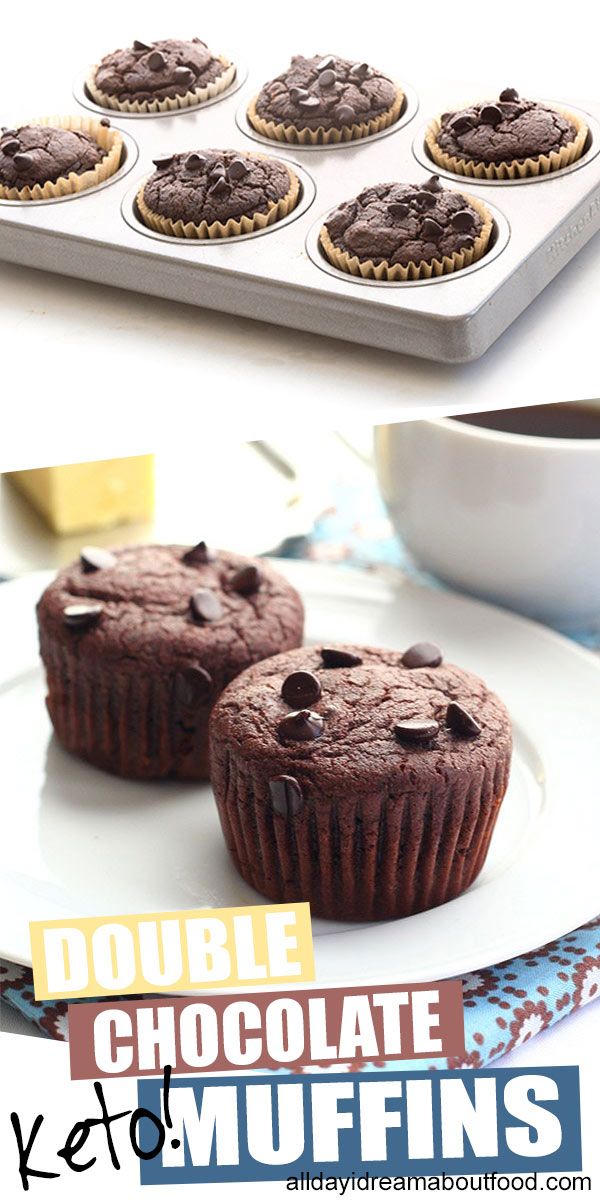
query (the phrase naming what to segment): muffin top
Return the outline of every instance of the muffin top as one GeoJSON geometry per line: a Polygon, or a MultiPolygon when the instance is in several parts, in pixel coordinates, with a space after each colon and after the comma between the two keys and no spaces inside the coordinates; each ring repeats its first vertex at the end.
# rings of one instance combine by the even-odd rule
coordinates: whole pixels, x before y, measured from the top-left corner
{"type": "Polygon", "coordinates": [[[391,80],[365,63],[357,63],[332,55],[307,58],[299,55],[293,57],[289,68],[276,78],[264,85],[256,100],[256,112],[265,120],[314,130],[340,128],[371,120],[389,109],[394,103],[398,90],[391,80]]]}
{"type": "Polygon", "coordinates": [[[436,139],[440,148],[449,155],[466,160],[490,164],[506,163],[550,154],[574,140],[577,131],[569,119],[553,109],[537,102],[520,98],[514,88],[508,88],[502,91],[498,100],[481,102],[458,112],[444,113],[441,118],[441,127],[436,139]]]}
{"type": "Polygon", "coordinates": [[[283,162],[240,151],[212,149],[173,155],[154,160],[157,169],[144,186],[144,200],[152,211],[175,221],[181,220],[195,224],[221,222],[266,212],[289,192],[291,184],[290,172],[283,162]]]}
{"type": "Polygon", "coordinates": [[[462,194],[442,188],[437,175],[421,184],[387,183],[365,188],[357,197],[338,206],[326,219],[325,226],[335,246],[360,260],[405,265],[438,259],[472,247],[483,226],[483,219],[462,194]]]}
{"type": "Polygon", "coordinates": [[[121,673],[136,673],[141,669],[152,674],[186,668],[195,660],[213,676],[225,682],[254,659],[277,648],[295,644],[302,621],[302,602],[292,586],[265,561],[248,559],[226,551],[209,551],[203,542],[194,547],[167,545],[132,546],[109,551],[92,547],[84,548],[79,561],[61,571],[44,593],[37,608],[42,631],[83,659],[113,663],[121,673]]]}
{"type": "Polygon", "coordinates": [[[6,187],[24,188],[55,181],[72,173],[80,175],[93,168],[103,159],[106,153],[90,134],[83,131],[65,129],[48,125],[27,125],[14,129],[3,128],[0,135],[0,183],[6,187]]]}
{"type": "Polygon", "coordinates": [[[213,712],[212,735],[229,746],[260,778],[270,781],[283,776],[316,782],[326,776],[331,792],[343,796],[356,782],[371,779],[378,789],[387,778],[396,790],[402,772],[413,789],[426,778],[451,777],[463,771],[475,772],[511,755],[511,720],[503,703],[476,675],[443,662],[439,648],[422,643],[404,652],[366,647],[309,647],[279,654],[248,669],[227,688],[213,712]]]}
{"type": "Polygon", "coordinates": [[[131,47],[116,50],[104,57],[95,71],[94,81],[99,90],[121,101],[152,101],[178,97],[205,86],[223,74],[225,68],[222,60],[215,56],[199,38],[188,41],[170,39],[147,43],[135,40],[131,47]]]}

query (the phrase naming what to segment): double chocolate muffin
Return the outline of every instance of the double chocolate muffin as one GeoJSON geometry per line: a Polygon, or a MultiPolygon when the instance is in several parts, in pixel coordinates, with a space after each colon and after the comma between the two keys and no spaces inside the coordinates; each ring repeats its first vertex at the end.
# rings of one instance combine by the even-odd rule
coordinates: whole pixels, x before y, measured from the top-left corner
{"type": "Polygon", "coordinates": [[[274,902],[309,901],[313,915],[342,920],[394,919],[440,905],[466,890],[481,871],[508,782],[512,743],[510,718],[502,701],[474,674],[443,662],[440,649],[430,644],[417,644],[405,652],[352,646],[307,648],[279,655],[244,671],[224,692],[211,715],[211,777],[225,840],[238,871],[251,886],[274,902]]]}
{"type": "Polygon", "coordinates": [[[487,250],[493,225],[492,216],[480,201],[443,187],[436,175],[421,184],[388,183],[367,187],[356,197],[339,205],[327,218],[320,234],[320,245],[327,259],[339,270],[363,277],[394,281],[426,278],[459,270],[478,260],[487,250]]]}
{"type": "Polygon", "coordinates": [[[47,705],[56,735],[67,749],[99,767],[125,777],[143,779],[170,777],[201,780],[208,776],[208,719],[212,704],[235,675],[263,657],[302,645],[303,607],[297,592],[265,561],[250,560],[225,551],[210,552],[203,542],[194,547],[149,545],[107,550],[86,546],[78,562],[60,572],[44,593],[37,608],[41,653],[47,676],[47,705]]]}
{"type": "Polygon", "coordinates": [[[122,149],[122,139],[120,134],[110,128],[110,122],[103,123],[77,118],[65,118],[60,123],[36,122],[13,128],[3,127],[0,133],[0,196],[9,199],[35,199],[52,198],[93,187],[119,168],[122,149]]]}
{"type": "Polygon", "coordinates": [[[146,225],[165,235],[193,238],[213,238],[238,236],[267,226],[279,220],[294,208],[299,199],[300,187],[298,177],[285,163],[261,155],[232,150],[216,150],[212,149],[171,155],[155,160],[156,171],[141,187],[137,197],[138,214],[146,225]]]}
{"type": "Polygon", "coordinates": [[[367,137],[392,124],[401,114],[404,98],[401,89],[389,78],[365,63],[357,63],[334,55],[306,57],[294,56],[289,68],[273,80],[267,82],[248,107],[247,114],[251,125],[264,136],[280,141],[309,144],[345,141],[367,137]]]}
{"type": "Polygon", "coordinates": [[[197,105],[227,89],[235,76],[235,67],[224,58],[214,54],[198,37],[188,41],[169,39],[148,43],[136,40],[132,46],[114,51],[106,56],[92,70],[86,84],[91,96],[98,104],[126,112],[150,112],[165,111],[197,105]]]}
{"type": "Polygon", "coordinates": [[[459,174],[490,178],[517,178],[529,175],[544,174],[568,165],[579,157],[583,151],[588,130],[580,118],[536,101],[521,98],[514,88],[505,88],[496,100],[479,102],[459,111],[445,113],[430,125],[425,139],[431,158],[440,166],[459,174]]]}

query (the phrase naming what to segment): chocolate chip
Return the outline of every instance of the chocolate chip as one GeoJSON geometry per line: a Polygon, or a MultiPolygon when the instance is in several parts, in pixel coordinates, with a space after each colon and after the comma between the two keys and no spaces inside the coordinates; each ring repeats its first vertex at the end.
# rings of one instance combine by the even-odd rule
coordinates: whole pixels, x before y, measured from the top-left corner
{"type": "Polygon", "coordinates": [[[387,211],[391,217],[400,219],[406,217],[410,211],[409,204],[399,201],[395,201],[388,204],[387,211]]]}
{"type": "Polygon", "coordinates": [[[281,775],[268,782],[272,806],[275,812],[284,817],[289,818],[295,815],[301,808],[304,802],[302,790],[297,780],[293,776],[281,775]]]}
{"type": "Polygon", "coordinates": [[[235,158],[230,163],[227,174],[230,180],[235,181],[241,180],[243,178],[248,174],[250,169],[246,161],[242,158],[235,158]]]}
{"type": "Polygon", "coordinates": [[[409,669],[428,667],[432,668],[440,665],[442,661],[442,652],[437,645],[425,642],[421,642],[413,645],[406,650],[402,656],[401,661],[404,666],[409,669]]]}
{"type": "Polygon", "coordinates": [[[281,690],[281,697],[293,708],[306,708],[318,701],[321,696],[321,686],[317,677],[309,671],[298,671],[292,673],[284,680],[281,690]]]}
{"type": "Polygon", "coordinates": [[[324,731],[324,721],[320,715],[308,709],[302,709],[286,716],[278,723],[278,736],[281,741],[294,741],[307,742],[320,738],[324,731]]]}
{"type": "Polygon", "coordinates": [[[177,66],[173,72],[173,79],[175,83],[180,83],[185,86],[189,86],[194,82],[195,78],[194,72],[190,68],[183,66],[177,66]]]}
{"type": "Polygon", "coordinates": [[[309,98],[310,94],[308,90],[304,88],[294,86],[290,88],[290,98],[295,104],[302,100],[309,98]]]}
{"type": "Polygon", "coordinates": [[[421,191],[413,194],[413,200],[421,210],[433,207],[436,205],[436,199],[433,193],[430,190],[424,189],[421,191]]]}
{"type": "Polygon", "coordinates": [[[502,111],[494,104],[482,106],[480,114],[480,120],[485,124],[495,126],[502,121],[502,111]]]}
{"type": "Polygon", "coordinates": [[[361,665],[362,660],[358,655],[336,648],[325,647],[320,650],[323,666],[327,668],[336,668],[349,667],[361,665]]]}
{"type": "Polygon", "coordinates": [[[99,122],[99,124],[103,127],[108,128],[111,126],[111,122],[109,118],[107,117],[102,117],[99,122]]]}
{"type": "Polygon", "coordinates": [[[166,60],[163,54],[159,51],[155,50],[148,57],[148,65],[152,71],[160,71],[164,69],[166,65],[166,60]]]}
{"type": "Polygon", "coordinates": [[[182,561],[189,565],[204,565],[215,560],[216,556],[208,547],[205,541],[201,541],[185,552],[182,556],[182,561]]]}
{"type": "Polygon", "coordinates": [[[259,589],[262,581],[262,577],[260,572],[256,566],[250,564],[234,573],[229,582],[230,589],[245,597],[254,593],[259,589]]]}
{"type": "Polygon", "coordinates": [[[31,155],[26,153],[15,153],[13,160],[16,167],[20,170],[26,171],[32,168],[33,164],[33,159],[31,155]]]}
{"type": "Polygon", "coordinates": [[[320,109],[320,105],[321,103],[318,97],[309,95],[305,98],[301,98],[297,101],[300,108],[306,111],[311,111],[315,112],[320,109]]]}
{"type": "Polygon", "coordinates": [[[210,166],[208,176],[209,180],[213,182],[218,178],[226,176],[226,170],[224,162],[220,160],[217,160],[210,166]]]}
{"type": "Polygon", "coordinates": [[[449,703],[446,715],[446,723],[450,730],[458,736],[467,737],[475,737],[480,735],[482,731],[481,727],[471,714],[458,703],[453,701],[449,703]]]}
{"type": "Polygon", "coordinates": [[[503,90],[500,94],[499,99],[502,101],[514,102],[519,100],[519,94],[517,90],[513,88],[509,87],[503,90]]]}
{"type": "Polygon", "coordinates": [[[193,711],[207,704],[212,697],[213,683],[211,676],[205,669],[198,667],[188,667],[176,673],[174,683],[174,696],[175,704],[179,707],[193,711]]]}
{"type": "Polygon", "coordinates": [[[103,548],[91,546],[84,546],[80,553],[80,562],[83,570],[87,573],[116,566],[117,561],[116,556],[109,551],[103,548]]]}
{"type": "Polygon", "coordinates": [[[332,87],[336,80],[335,70],[327,69],[320,74],[318,78],[318,84],[319,88],[326,89],[332,87]]]}
{"type": "Polygon", "coordinates": [[[442,226],[436,221],[430,217],[426,217],[423,222],[422,231],[424,238],[431,240],[437,240],[443,232],[442,226]]]}
{"type": "Polygon", "coordinates": [[[102,612],[102,606],[98,604],[88,604],[81,603],[66,605],[63,610],[63,620],[66,625],[72,628],[86,629],[92,626],[99,620],[102,612]]]}
{"type": "Polygon", "coordinates": [[[356,115],[352,107],[348,105],[341,105],[338,111],[337,116],[342,125],[352,125],[356,119],[356,115]]]}
{"type": "Polygon", "coordinates": [[[200,171],[206,165],[206,158],[203,156],[196,153],[190,153],[185,160],[185,166],[186,170],[194,172],[200,171]]]}
{"type": "Polygon", "coordinates": [[[458,250],[469,250],[473,248],[475,244],[474,238],[470,235],[462,235],[457,241],[456,245],[458,250]]]}
{"type": "Polygon", "coordinates": [[[133,47],[135,50],[146,51],[152,49],[151,45],[147,44],[142,41],[138,40],[134,40],[133,47]]]}
{"type": "Polygon", "coordinates": [[[394,732],[398,741],[410,744],[422,745],[430,743],[434,740],[439,731],[439,724],[434,720],[426,720],[411,718],[399,722],[394,725],[394,732]]]}
{"type": "Polygon", "coordinates": [[[16,137],[18,134],[18,130],[6,127],[2,127],[1,131],[0,138],[11,137],[16,137]]]}
{"type": "Polygon", "coordinates": [[[352,78],[355,79],[361,80],[371,75],[372,71],[371,67],[366,63],[359,63],[361,64],[356,64],[351,68],[349,73],[352,78]]]}
{"type": "Polygon", "coordinates": [[[5,154],[11,156],[16,154],[20,148],[20,141],[16,138],[10,138],[8,141],[4,142],[0,145],[0,150],[5,154]]]}
{"type": "Polygon", "coordinates": [[[219,619],[223,614],[223,608],[217,596],[211,591],[207,589],[199,589],[191,596],[190,605],[193,617],[197,620],[202,621],[214,621],[219,619]]]}
{"type": "Polygon", "coordinates": [[[434,174],[421,186],[428,191],[437,193],[443,191],[443,187],[441,183],[438,175],[434,174]]]}
{"type": "Polygon", "coordinates": [[[173,161],[174,155],[169,155],[167,156],[153,159],[154,165],[159,169],[164,169],[170,166],[173,161]]]}
{"type": "Polygon", "coordinates": [[[215,198],[227,198],[231,193],[231,186],[227,180],[223,177],[219,176],[216,180],[210,187],[208,191],[208,196],[215,198]]]}
{"type": "Polygon", "coordinates": [[[335,66],[335,58],[330,55],[323,58],[317,65],[317,71],[322,72],[330,69],[335,66]]]}
{"type": "Polygon", "coordinates": [[[466,133],[475,126],[472,118],[463,114],[455,117],[449,122],[449,126],[453,133],[458,134],[466,133]]]}
{"type": "Polygon", "coordinates": [[[451,222],[454,228],[460,231],[464,231],[468,230],[473,226],[475,218],[474,213],[468,209],[461,209],[452,215],[451,222]]]}

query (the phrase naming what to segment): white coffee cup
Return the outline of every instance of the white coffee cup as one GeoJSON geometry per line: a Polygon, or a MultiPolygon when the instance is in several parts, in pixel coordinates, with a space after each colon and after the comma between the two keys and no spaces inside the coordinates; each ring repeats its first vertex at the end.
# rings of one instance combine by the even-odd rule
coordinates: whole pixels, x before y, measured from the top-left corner
{"type": "Polygon", "coordinates": [[[581,628],[600,629],[600,438],[549,437],[500,432],[447,418],[429,422],[412,422],[378,427],[375,432],[376,465],[381,489],[397,532],[416,562],[448,584],[567,630],[581,628]]]}

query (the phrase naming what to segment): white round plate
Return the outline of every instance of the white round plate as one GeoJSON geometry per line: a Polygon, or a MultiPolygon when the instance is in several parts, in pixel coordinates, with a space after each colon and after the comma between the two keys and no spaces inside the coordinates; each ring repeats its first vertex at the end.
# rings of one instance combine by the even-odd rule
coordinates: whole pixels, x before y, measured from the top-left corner
{"type": "MultiPolygon", "coordinates": [[[[435,591],[341,568],[284,561],[278,565],[303,594],[307,609],[307,640],[380,644],[401,648],[419,639],[439,642],[447,658],[479,673],[505,698],[514,720],[515,750],[511,781],[484,870],[469,892],[442,907],[399,921],[356,926],[314,920],[317,982],[324,984],[392,979],[405,983],[449,977],[526,952],[571,930],[600,912],[600,758],[597,751],[600,722],[600,667],[595,657],[541,626],[451,592],[435,591]]],[[[44,680],[38,660],[34,605],[50,576],[37,573],[0,586],[0,624],[6,643],[0,670],[0,724],[4,737],[2,768],[5,800],[0,878],[1,956],[30,963],[29,920],[261,903],[261,898],[238,877],[226,854],[210,788],[206,785],[128,782],[109,776],[67,755],[53,738],[44,703],[44,680]]]]}

